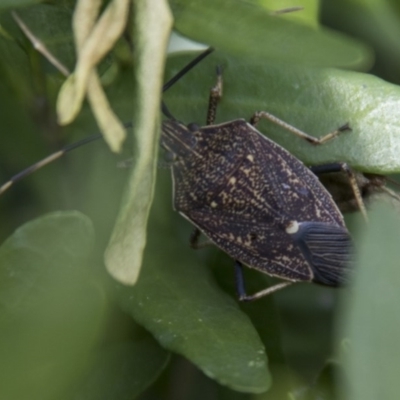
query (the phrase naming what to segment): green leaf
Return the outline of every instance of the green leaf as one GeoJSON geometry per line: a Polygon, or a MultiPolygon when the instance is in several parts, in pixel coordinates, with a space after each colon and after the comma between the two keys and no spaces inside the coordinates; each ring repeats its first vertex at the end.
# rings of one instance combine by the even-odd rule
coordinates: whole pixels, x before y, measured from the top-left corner
{"type": "MultiPolygon", "coordinates": [[[[280,341],[280,320],[275,302],[274,296],[266,296],[252,302],[241,302],[240,307],[250,318],[260,337],[266,349],[270,363],[283,364],[285,360],[280,341]],[[265,316],[268,315],[268,324],[265,323],[265,316]]],[[[234,297],[236,297],[236,286],[233,278],[232,263],[232,259],[226,254],[217,249],[206,261],[207,265],[211,265],[215,266],[213,272],[220,286],[234,297]]],[[[250,268],[246,268],[243,272],[246,285],[246,289],[248,293],[255,293],[264,289],[273,284],[268,276],[250,268]]]]}
{"type": "Polygon", "coordinates": [[[119,214],[105,257],[106,267],[113,277],[126,284],[134,284],[137,279],[142,261],[142,256],[146,241],[146,229],[148,216],[153,196],[158,145],[158,119],[165,52],[172,22],[169,9],[165,0],[155,0],[135,3],[133,36],[136,41],[135,45],[137,60],[136,64],[135,77],[138,83],[134,98],[138,107],[134,110],[133,124],[135,137],[134,152],[134,164],[119,214]]]}
{"type": "Polygon", "coordinates": [[[169,359],[169,353],[162,349],[150,336],[141,340],[117,343],[109,345],[99,352],[94,360],[93,367],[81,386],[74,394],[65,399],[82,400],[130,400],[134,398],[144,391],[150,385],[151,385],[165,367],[169,359]]]}
{"type": "Polygon", "coordinates": [[[293,0],[251,0],[254,2],[259,4],[264,7],[268,11],[279,11],[285,9],[290,9],[294,7],[302,7],[302,9],[282,14],[281,17],[296,22],[300,22],[312,27],[316,28],[319,24],[318,19],[319,4],[319,0],[297,0],[294,4],[293,0]]]}
{"type": "Polygon", "coordinates": [[[339,397],[354,400],[396,399],[400,391],[400,384],[398,374],[400,367],[400,349],[398,343],[400,335],[400,315],[399,311],[400,297],[399,285],[400,279],[399,261],[400,257],[399,241],[400,233],[400,221],[398,211],[381,206],[370,213],[370,223],[367,228],[363,228],[358,243],[359,254],[354,289],[343,299],[342,310],[343,316],[339,321],[339,342],[343,336],[348,343],[346,356],[344,357],[347,376],[346,382],[342,382],[342,391],[349,391],[347,396],[339,397]]]}
{"type": "Polygon", "coordinates": [[[90,353],[99,340],[105,320],[105,297],[102,289],[90,275],[87,260],[93,246],[93,229],[90,221],[79,212],[59,212],[46,215],[19,228],[0,248],[0,356],[1,360],[0,375],[1,396],[8,399],[19,399],[42,400],[58,398],[66,386],[78,381],[90,361],[90,353]]]}
{"type": "MultiPolygon", "coordinates": [[[[316,147],[268,121],[261,121],[257,128],[306,163],[312,165],[338,161],[344,161],[361,171],[380,173],[400,172],[400,125],[398,115],[400,107],[400,88],[371,75],[334,69],[321,69],[292,67],[270,62],[239,59],[215,53],[205,60],[166,93],[165,100],[170,110],[176,118],[186,123],[193,122],[204,123],[206,114],[209,90],[216,82],[215,66],[219,65],[223,67],[224,94],[217,111],[217,122],[224,122],[240,118],[249,120],[255,111],[267,111],[281,119],[313,136],[320,137],[346,123],[350,124],[352,131],[343,133],[333,140],[323,145],[316,147]]],[[[171,76],[194,56],[171,56],[167,68],[167,77],[171,76]]]]}
{"type": "Polygon", "coordinates": [[[14,8],[19,7],[26,6],[32,4],[38,3],[42,0],[0,0],[0,9],[14,8]]]}
{"type": "Polygon", "coordinates": [[[400,35],[400,9],[398,0],[337,0],[322,2],[322,8],[321,12],[323,20],[332,27],[359,39],[374,48],[375,57],[374,70],[375,74],[393,82],[399,83],[400,55],[400,45],[398,39],[400,35]]]}
{"type": "Polygon", "coordinates": [[[20,250],[28,250],[38,252],[42,258],[46,257],[50,260],[54,259],[58,262],[66,257],[70,259],[87,258],[93,246],[94,236],[93,228],[89,219],[80,213],[71,211],[72,212],[58,212],[52,213],[24,225],[20,228],[8,239],[1,246],[0,251],[5,255],[9,252],[20,250]],[[49,246],[52,239],[54,246],[49,246]]]}
{"type": "MultiPolygon", "coordinates": [[[[18,15],[23,22],[28,28],[31,33],[46,46],[49,52],[53,54],[59,61],[69,69],[73,68],[75,61],[75,53],[71,22],[72,12],[66,8],[54,5],[44,4],[41,4],[17,10],[18,15]]],[[[23,43],[28,40],[14,20],[9,14],[5,14],[2,18],[2,23],[4,27],[13,37],[17,38],[23,43]]]]}
{"type": "MultiPolygon", "coordinates": [[[[18,97],[21,103],[28,102],[32,95],[30,87],[31,81],[30,71],[28,67],[28,57],[20,48],[15,40],[9,36],[0,34],[0,75],[2,79],[1,85],[3,87],[1,95],[5,92],[4,85],[13,90],[13,96],[18,97]]],[[[3,108],[8,106],[7,101],[3,107],[3,108]]],[[[9,98],[9,93],[5,96],[9,98]]],[[[6,111],[5,115],[9,116],[6,111]]]]}
{"type": "Polygon", "coordinates": [[[254,393],[263,392],[269,388],[271,381],[267,368],[267,360],[263,345],[249,318],[240,310],[236,302],[218,287],[204,263],[200,262],[197,254],[186,245],[180,246],[175,233],[181,217],[170,210],[170,189],[164,190],[165,186],[170,187],[169,176],[167,181],[160,176],[162,186],[158,186],[152,215],[149,226],[150,233],[144,259],[143,268],[137,284],[133,287],[119,286],[119,299],[124,310],[154,335],[161,345],[170,350],[181,354],[195,364],[208,376],[229,387],[239,391],[254,393]]]}
{"type": "Polygon", "coordinates": [[[172,0],[171,5],[175,20],[175,28],[181,33],[194,40],[208,44],[218,49],[247,58],[249,57],[300,63],[312,65],[337,66],[355,68],[366,68],[371,62],[371,55],[369,50],[362,44],[341,34],[325,29],[316,30],[299,23],[292,22],[278,16],[272,16],[262,7],[243,0],[204,0],[200,1],[172,0]]]}

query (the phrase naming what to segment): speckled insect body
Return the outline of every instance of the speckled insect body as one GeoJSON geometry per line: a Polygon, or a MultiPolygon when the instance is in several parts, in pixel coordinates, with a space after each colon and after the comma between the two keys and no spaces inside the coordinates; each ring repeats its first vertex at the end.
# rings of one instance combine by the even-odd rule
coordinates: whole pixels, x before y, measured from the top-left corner
{"type": "Polygon", "coordinates": [[[197,227],[213,242],[235,260],[257,270],[292,282],[301,281],[315,282],[335,287],[345,282],[350,265],[351,241],[340,212],[329,194],[316,177],[304,164],[280,146],[268,139],[246,121],[240,119],[229,122],[205,127],[187,126],[175,121],[164,121],[162,129],[162,145],[176,156],[171,168],[174,185],[174,208],[197,227]]]}

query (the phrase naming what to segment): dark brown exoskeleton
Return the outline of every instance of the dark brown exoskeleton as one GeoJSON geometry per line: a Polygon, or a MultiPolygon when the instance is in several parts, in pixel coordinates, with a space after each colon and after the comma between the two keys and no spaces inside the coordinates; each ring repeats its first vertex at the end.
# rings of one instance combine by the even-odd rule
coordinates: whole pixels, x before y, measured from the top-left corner
{"type": "MultiPolygon", "coordinates": [[[[255,127],[260,118],[265,118],[280,125],[299,136],[314,144],[321,144],[350,128],[346,125],[318,140],[265,112],[255,113],[249,124],[243,119],[213,125],[218,101],[222,94],[222,76],[218,72],[218,83],[211,91],[207,125],[203,127],[192,124],[187,126],[175,120],[164,121],[162,127],[162,146],[175,156],[171,167],[174,189],[174,208],[198,228],[193,237],[193,246],[196,247],[200,231],[236,261],[237,291],[241,300],[252,300],[266,295],[295,282],[313,282],[330,286],[338,286],[347,282],[352,266],[352,243],[341,214],[331,196],[312,171],[287,151],[261,134],[255,127]],[[242,264],[287,281],[252,295],[246,295],[242,274],[242,264]]],[[[333,164],[333,170],[344,168],[342,164],[333,164]]]]}

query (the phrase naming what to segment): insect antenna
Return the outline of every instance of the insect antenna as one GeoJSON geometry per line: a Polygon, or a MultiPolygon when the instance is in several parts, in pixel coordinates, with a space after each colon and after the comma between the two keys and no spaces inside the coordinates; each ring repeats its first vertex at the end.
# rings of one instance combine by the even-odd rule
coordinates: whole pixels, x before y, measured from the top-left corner
{"type": "MultiPolygon", "coordinates": [[[[214,51],[213,47],[208,47],[205,51],[201,53],[195,58],[191,61],[183,68],[173,77],[167,82],[163,86],[162,91],[165,92],[194,67],[206,57],[214,51]]],[[[171,113],[164,102],[162,102],[161,108],[164,115],[168,118],[172,120],[177,120],[171,113]]]]}
{"type": "Polygon", "coordinates": [[[66,146],[60,150],[57,151],[47,156],[41,160],[33,164],[12,177],[5,183],[0,187],[0,196],[6,191],[15,183],[28,176],[47,165],[60,158],[69,152],[88,143],[95,141],[102,138],[102,134],[95,134],[90,136],[71,144],[66,146]]]}
{"type": "MultiPolygon", "coordinates": [[[[0,187],[0,196],[10,188],[13,184],[30,175],[75,149],[92,142],[101,139],[102,135],[99,133],[87,137],[69,145],[49,155],[28,167],[12,177],[0,187]]],[[[167,82],[163,85],[162,92],[164,92],[168,89],[213,51],[214,49],[210,47],[196,57],[191,61],[167,82]]],[[[168,119],[176,120],[168,109],[164,102],[162,102],[161,107],[162,112],[168,119]]],[[[124,127],[128,129],[133,126],[131,122],[124,123],[124,127]]]]}
{"type": "Polygon", "coordinates": [[[167,90],[189,71],[206,57],[214,51],[213,47],[209,47],[195,58],[191,61],[183,68],[172,78],[166,83],[164,84],[163,89],[163,93],[167,90]]]}

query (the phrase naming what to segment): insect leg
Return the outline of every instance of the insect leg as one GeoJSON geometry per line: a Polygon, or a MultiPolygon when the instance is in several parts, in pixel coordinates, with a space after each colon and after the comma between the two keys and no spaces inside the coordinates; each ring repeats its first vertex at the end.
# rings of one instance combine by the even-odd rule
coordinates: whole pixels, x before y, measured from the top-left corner
{"type": "Polygon", "coordinates": [[[341,172],[345,173],[348,179],[354,195],[357,205],[363,216],[366,222],[368,218],[366,210],[359,187],[357,183],[356,177],[354,171],[349,167],[347,163],[341,162],[337,163],[333,163],[310,167],[311,171],[316,174],[336,172],[341,172]]]}
{"type": "Polygon", "coordinates": [[[252,295],[247,295],[244,284],[243,269],[242,271],[243,265],[239,261],[235,261],[235,269],[236,289],[238,297],[240,301],[252,301],[260,298],[266,296],[293,284],[295,282],[283,282],[267,288],[256,293],[252,295]]]}
{"type": "Polygon", "coordinates": [[[222,96],[223,90],[222,70],[220,66],[217,66],[216,70],[217,76],[217,82],[215,86],[211,88],[210,92],[208,109],[207,116],[207,125],[210,125],[214,124],[216,116],[216,111],[218,103],[222,96]]]}
{"type": "Polygon", "coordinates": [[[338,135],[342,132],[347,131],[352,131],[348,123],[343,125],[337,129],[325,135],[320,138],[316,138],[304,132],[280,119],[269,113],[264,111],[257,112],[251,117],[250,122],[253,126],[256,126],[260,119],[266,119],[283,128],[301,138],[315,145],[319,145],[324,143],[332,139],[338,135]]]}

